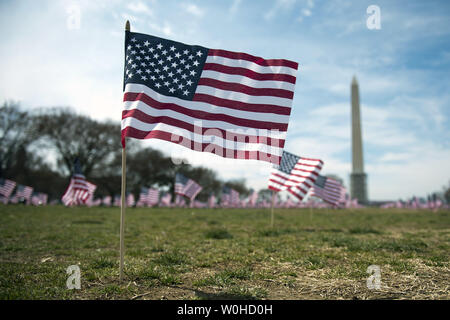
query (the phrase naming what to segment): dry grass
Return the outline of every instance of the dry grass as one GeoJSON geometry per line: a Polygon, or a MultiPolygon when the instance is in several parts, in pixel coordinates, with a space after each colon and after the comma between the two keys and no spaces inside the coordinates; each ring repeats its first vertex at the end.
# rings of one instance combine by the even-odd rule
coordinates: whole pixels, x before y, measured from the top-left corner
{"type": "Polygon", "coordinates": [[[119,208],[84,208],[0,206],[0,299],[339,299],[449,299],[450,273],[450,212],[383,210],[376,209],[327,211],[315,210],[311,217],[309,210],[276,210],[275,228],[270,229],[270,214],[268,210],[246,209],[213,210],[169,209],[128,209],[126,220],[126,281],[118,282],[118,252],[119,208]],[[81,290],[67,290],[65,285],[67,277],[65,270],[71,264],[78,264],[81,269],[81,290]],[[381,267],[381,289],[369,290],[366,285],[367,267],[374,264],[381,267]]]}

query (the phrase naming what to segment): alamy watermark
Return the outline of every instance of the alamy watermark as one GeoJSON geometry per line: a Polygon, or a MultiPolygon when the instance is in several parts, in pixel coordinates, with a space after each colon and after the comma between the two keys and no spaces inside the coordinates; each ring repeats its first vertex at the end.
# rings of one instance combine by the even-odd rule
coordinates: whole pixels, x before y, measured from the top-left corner
{"type": "Polygon", "coordinates": [[[71,290],[74,289],[81,289],[81,271],[79,266],[77,265],[71,265],[66,269],[66,273],[70,276],[67,279],[66,283],[67,289],[71,290]]]}
{"type": "Polygon", "coordinates": [[[72,4],[66,8],[67,17],[66,24],[68,30],[76,30],[80,29],[81,25],[81,10],[80,6],[76,4],[72,4]]]}
{"type": "Polygon", "coordinates": [[[367,269],[367,273],[371,275],[367,278],[366,284],[368,289],[373,290],[375,289],[378,290],[381,288],[381,270],[379,266],[377,265],[370,265],[367,269]]]}
{"type": "MultiPolygon", "coordinates": [[[[271,130],[267,129],[239,128],[226,130],[214,128],[204,128],[201,120],[193,122],[193,132],[188,130],[177,128],[171,132],[170,141],[195,151],[206,152],[218,155],[224,158],[247,159],[249,158],[263,160],[267,162],[278,164],[282,149],[282,142],[285,138],[286,132],[282,132],[277,129],[271,130]]],[[[171,158],[172,162],[177,165],[184,163],[188,164],[193,162],[193,157],[203,157],[202,153],[194,153],[188,152],[185,157],[180,157],[180,154],[172,151],[171,158]]]]}
{"type": "Polygon", "coordinates": [[[375,5],[371,5],[367,7],[366,12],[369,15],[366,21],[366,25],[369,30],[380,30],[381,28],[381,10],[379,6],[375,5]]]}

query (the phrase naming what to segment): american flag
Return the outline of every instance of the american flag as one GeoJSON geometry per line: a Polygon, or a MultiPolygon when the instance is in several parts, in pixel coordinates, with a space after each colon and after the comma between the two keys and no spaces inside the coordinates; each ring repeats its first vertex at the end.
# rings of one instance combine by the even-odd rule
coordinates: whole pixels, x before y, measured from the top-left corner
{"type": "Polygon", "coordinates": [[[196,200],[195,200],[191,203],[191,207],[196,208],[205,208],[207,207],[207,203],[196,200]]]}
{"type": "Polygon", "coordinates": [[[161,197],[160,204],[163,206],[169,207],[171,204],[172,195],[170,193],[166,193],[161,197]]]}
{"type": "Polygon", "coordinates": [[[91,197],[91,202],[87,205],[92,206],[100,206],[102,203],[102,199],[98,198],[94,200],[91,197]]]}
{"type": "Polygon", "coordinates": [[[248,54],[189,45],[149,35],[127,31],[125,37],[124,100],[124,109],[122,115],[122,144],[125,145],[125,137],[144,139],[154,138],[168,141],[182,145],[193,150],[213,153],[222,157],[240,159],[255,159],[279,164],[285,140],[294,93],[298,63],[282,59],[265,59],[248,54]]]}
{"type": "Polygon", "coordinates": [[[131,193],[129,193],[126,198],[127,206],[128,207],[133,207],[135,203],[135,198],[133,194],[131,193]]]}
{"type": "Polygon", "coordinates": [[[97,186],[87,181],[85,177],[81,172],[81,166],[77,158],[74,165],[74,173],[66,190],[62,198],[63,204],[67,206],[85,204],[88,200],[92,196],[97,186]]]}
{"type": "Polygon", "coordinates": [[[309,189],[314,183],[323,165],[323,161],[319,159],[304,158],[285,151],[283,151],[281,162],[279,166],[274,166],[271,172],[269,179],[268,188],[277,192],[284,190],[286,190],[301,200],[305,197],[309,189]]]}
{"type": "Polygon", "coordinates": [[[216,205],[216,196],[215,198],[214,194],[211,194],[208,199],[208,207],[210,208],[214,208],[216,205]]]}
{"type": "Polygon", "coordinates": [[[30,203],[32,194],[33,192],[33,188],[29,186],[18,185],[17,188],[15,196],[16,200],[25,199],[27,203],[30,203]]]}
{"type": "Polygon", "coordinates": [[[195,198],[202,189],[202,187],[197,183],[194,180],[186,178],[185,176],[179,173],[176,174],[175,185],[175,193],[181,195],[182,195],[192,200],[195,198]]]}
{"type": "Polygon", "coordinates": [[[38,193],[36,192],[32,194],[31,201],[32,204],[37,206],[38,205],[47,205],[48,195],[44,193],[38,193]]]}
{"type": "Polygon", "coordinates": [[[252,189],[250,192],[250,195],[249,195],[247,204],[252,207],[254,207],[257,202],[258,197],[258,193],[252,189]]]}
{"type": "Polygon", "coordinates": [[[341,203],[345,201],[346,190],[341,184],[341,183],[331,178],[319,175],[311,189],[311,196],[315,196],[320,198],[324,201],[334,206],[338,206],[341,203]]]}
{"type": "Polygon", "coordinates": [[[2,195],[6,200],[9,198],[13,191],[16,185],[16,182],[6,179],[0,179],[0,195],[2,195]]]}
{"type": "Polygon", "coordinates": [[[240,203],[239,192],[229,187],[225,186],[222,190],[222,195],[221,202],[222,206],[238,206],[240,203]]]}
{"type": "Polygon", "coordinates": [[[178,207],[184,207],[186,204],[184,197],[178,194],[176,194],[175,206],[176,205],[178,207]]]}
{"type": "Polygon", "coordinates": [[[121,204],[121,196],[117,195],[114,196],[113,206],[119,206],[120,208],[121,204]]]}
{"type": "Polygon", "coordinates": [[[160,193],[158,189],[150,188],[148,191],[148,201],[147,203],[150,207],[151,206],[158,204],[159,200],[159,193],[160,193]]]}
{"type": "Polygon", "coordinates": [[[102,200],[103,205],[107,206],[111,206],[111,196],[105,196],[102,200]]]}
{"type": "Polygon", "coordinates": [[[145,206],[148,202],[148,197],[149,189],[144,187],[141,187],[141,190],[139,196],[138,203],[137,201],[136,206],[140,207],[145,206]]]}

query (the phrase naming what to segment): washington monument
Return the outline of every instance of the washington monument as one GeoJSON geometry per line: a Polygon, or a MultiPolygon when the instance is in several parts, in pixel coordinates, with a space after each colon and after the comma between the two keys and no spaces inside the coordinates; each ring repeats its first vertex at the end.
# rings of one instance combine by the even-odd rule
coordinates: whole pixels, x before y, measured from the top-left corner
{"type": "Polygon", "coordinates": [[[351,199],[357,198],[358,202],[363,204],[368,202],[367,195],[367,177],[364,171],[363,153],[361,128],[360,109],[360,105],[358,83],[354,75],[351,85],[351,104],[352,110],[351,114],[352,120],[352,162],[351,185],[351,199]]]}

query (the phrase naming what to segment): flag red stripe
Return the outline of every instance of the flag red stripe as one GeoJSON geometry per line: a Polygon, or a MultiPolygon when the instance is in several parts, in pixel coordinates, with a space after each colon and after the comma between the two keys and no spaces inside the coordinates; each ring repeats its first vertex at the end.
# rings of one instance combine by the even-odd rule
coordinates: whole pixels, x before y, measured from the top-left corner
{"type": "MultiPolygon", "coordinates": [[[[201,134],[203,135],[207,134],[212,136],[216,136],[223,139],[233,141],[238,141],[244,143],[255,143],[264,144],[275,147],[284,148],[285,140],[261,136],[248,135],[236,133],[228,133],[226,130],[215,128],[212,131],[211,128],[202,128],[201,134]]],[[[193,126],[195,125],[180,120],[167,117],[167,119],[159,119],[154,117],[146,118],[146,123],[162,123],[183,129],[184,129],[193,133],[200,133],[200,128],[193,126]]],[[[133,113],[133,118],[144,121],[136,117],[133,113]]],[[[174,134],[174,137],[177,137],[177,134],[174,134]]],[[[123,118],[127,118],[124,115],[123,118]]]]}
{"type": "Polygon", "coordinates": [[[298,63],[289,60],[281,59],[265,59],[251,55],[246,53],[234,52],[218,49],[209,49],[208,56],[219,56],[231,59],[244,60],[252,62],[257,64],[261,66],[283,66],[292,68],[298,70],[298,63]]]}
{"type": "MultiPolygon", "coordinates": [[[[308,182],[304,181],[300,181],[302,182],[293,179],[287,178],[283,176],[278,174],[279,173],[272,173],[272,176],[275,176],[280,178],[284,180],[284,182],[304,183],[306,184],[308,182]]],[[[294,175],[292,174],[289,176],[294,176],[299,177],[310,180],[313,182],[316,180],[311,177],[307,176],[294,175]]]]}
{"type": "Polygon", "coordinates": [[[234,75],[239,75],[256,80],[264,81],[265,80],[282,81],[291,83],[295,85],[296,79],[294,76],[285,74],[265,73],[258,73],[248,69],[247,68],[226,66],[221,64],[213,63],[205,63],[203,69],[204,70],[211,70],[234,75]]]}
{"type": "Polygon", "coordinates": [[[198,84],[199,85],[203,85],[229,91],[233,91],[255,96],[272,96],[284,98],[293,99],[294,92],[284,89],[266,88],[256,88],[241,84],[236,83],[224,82],[219,80],[208,78],[200,78],[198,84]]]}
{"type": "Polygon", "coordinates": [[[238,101],[220,98],[205,94],[201,93],[195,93],[193,100],[194,101],[209,103],[216,106],[224,107],[239,110],[251,112],[269,113],[273,113],[283,115],[287,115],[289,116],[291,112],[291,108],[287,107],[280,106],[267,104],[258,104],[246,103],[238,101]]]}
{"type": "MultiPolygon", "coordinates": [[[[170,110],[201,120],[222,121],[245,127],[257,129],[265,129],[269,130],[273,129],[277,129],[281,131],[287,131],[288,123],[279,123],[251,120],[244,118],[240,118],[218,113],[217,114],[205,112],[206,111],[193,110],[171,103],[162,103],[153,99],[144,93],[125,93],[124,97],[124,101],[141,101],[155,109],[162,110],[170,110]]],[[[170,124],[173,118],[167,116],[155,117],[148,115],[137,109],[133,109],[131,110],[124,110],[122,114],[122,119],[129,117],[133,117],[143,122],[149,123],[162,122],[170,124]]]]}
{"type": "MultiPolygon", "coordinates": [[[[227,155],[226,158],[245,159],[250,159],[266,161],[272,163],[279,163],[281,157],[276,155],[269,154],[259,151],[248,151],[229,149],[210,143],[200,143],[194,142],[187,138],[183,137],[183,141],[178,144],[193,150],[212,153],[222,156],[227,155]]],[[[125,137],[130,137],[140,139],[149,139],[154,138],[167,141],[172,142],[172,133],[157,130],[147,131],[142,131],[132,127],[127,127],[122,130],[122,139],[125,137]]]]}

